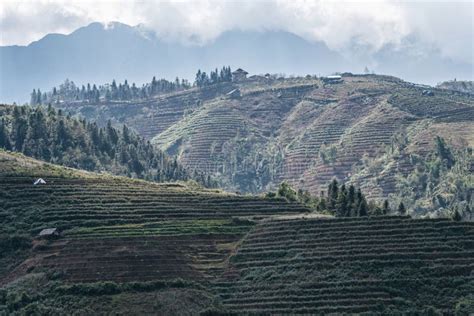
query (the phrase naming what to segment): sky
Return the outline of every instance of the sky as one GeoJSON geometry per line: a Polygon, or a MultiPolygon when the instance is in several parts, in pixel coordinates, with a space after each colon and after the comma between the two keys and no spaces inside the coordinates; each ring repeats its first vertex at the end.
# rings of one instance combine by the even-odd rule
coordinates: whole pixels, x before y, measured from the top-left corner
{"type": "Polygon", "coordinates": [[[345,55],[357,54],[360,50],[374,54],[388,45],[400,49],[408,47],[418,54],[428,54],[434,50],[439,51],[442,56],[460,62],[473,63],[474,28],[473,23],[474,1],[394,1],[390,0],[370,1],[345,1],[323,0],[304,1],[294,0],[236,0],[232,1],[202,0],[184,1],[132,0],[0,0],[0,45],[26,45],[41,38],[49,33],[60,33],[67,34],[94,21],[106,23],[116,21],[131,25],[142,25],[155,31],[161,38],[171,41],[177,41],[193,45],[202,45],[214,40],[223,32],[236,29],[261,31],[268,30],[288,31],[303,37],[310,41],[323,41],[328,47],[345,55]]]}

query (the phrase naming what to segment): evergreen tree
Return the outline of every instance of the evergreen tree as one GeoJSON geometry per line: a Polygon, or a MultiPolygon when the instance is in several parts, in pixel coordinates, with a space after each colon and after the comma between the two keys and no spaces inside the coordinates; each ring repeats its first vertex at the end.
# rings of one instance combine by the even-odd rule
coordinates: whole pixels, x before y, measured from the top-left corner
{"type": "Polygon", "coordinates": [[[328,195],[329,205],[328,205],[331,210],[334,210],[336,206],[336,203],[338,195],[338,184],[337,179],[334,178],[328,187],[328,195]]]}
{"type": "Polygon", "coordinates": [[[37,103],[37,96],[36,89],[33,89],[33,92],[31,94],[30,105],[36,105],[37,103]]]}
{"type": "Polygon", "coordinates": [[[449,169],[455,164],[455,160],[453,155],[443,138],[436,136],[435,142],[436,144],[436,148],[438,157],[443,161],[447,162],[446,163],[447,168],[449,169]]]}
{"type": "Polygon", "coordinates": [[[37,105],[42,104],[42,94],[39,88],[38,91],[36,95],[36,102],[35,104],[37,105]]]}
{"type": "Polygon", "coordinates": [[[113,100],[117,100],[119,95],[118,88],[115,80],[113,80],[111,86],[111,93],[110,91],[111,99],[113,100]]]}
{"type": "Polygon", "coordinates": [[[347,207],[347,198],[345,190],[342,190],[342,186],[340,191],[339,191],[336,203],[336,216],[340,217],[344,217],[348,216],[347,207]]]}
{"type": "Polygon", "coordinates": [[[398,207],[398,213],[401,215],[406,215],[406,209],[403,203],[404,202],[400,202],[399,206],[398,207]]]}
{"type": "Polygon", "coordinates": [[[3,117],[0,122],[0,148],[3,148],[7,150],[11,150],[11,144],[8,133],[7,134],[6,123],[3,117]]]}
{"type": "Polygon", "coordinates": [[[349,187],[348,191],[347,200],[347,216],[356,216],[355,211],[356,211],[355,198],[356,196],[355,189],[354,185],[351,184],[349,187]]]}
{"type": "Polygon", "coordinates": [[[386,214],[390,213],[390,209],[388,200],[386,199],[385,198],[383,205],[382,211],[383,215],[388,215],[386,214]]]}
{"type": "Polygon", "coordinates": [[[19,107],[14,107],[13,116],[13,124],[12,122],[13,136],[12,138],[14,142],[13,150],[22,152],[23,148],[23,145],[25,141],[28,130],[28,123],[23,112],[24,108],[23,107],[20,111],[19,107]]]}
{"type": "Polygon", "coordinates": [[[452,219],[455,221],[460,221],[462,220],[462,216],[461,215],[457,209],[455,209],[453,215],[452,214],[452,219]]]}
{"type": "Polygon", "coordinates": [[[358,214],[360,217],[364,217],[368,215],[368,209],[369,209],[366,201],[365,198],[362,198],[360,201],[358,208],[358,214]]]}
{"type": "Polygon", "coordinates": [[[200,69],[198,69],[198,70],[195,77],[195,84],[197,87],[201,87],[202,85],[202,81],[201,83],[202,78],[202,74],[200,69]]]}

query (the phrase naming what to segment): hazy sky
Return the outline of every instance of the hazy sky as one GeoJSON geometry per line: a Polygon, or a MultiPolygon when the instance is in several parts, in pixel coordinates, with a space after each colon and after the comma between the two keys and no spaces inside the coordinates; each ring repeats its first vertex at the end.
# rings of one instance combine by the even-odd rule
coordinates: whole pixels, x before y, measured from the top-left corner
{"type": "Polygon", "coordinates": [[[239,0],[229,1],[201,0],[197,1],[111,0],[50,0],[0,0],[0,45],[25,45],[42,37],[48,33],[69,33],[78,28],[92,22],[104,22],[117,21],[132,25],[142,24],[154,30],[163,38],[185,42],[201,44],[214,39],[225,31],[234,29],[251,30],[280,30],[289,31],[310,40],[324,41],[330,48],[349,55],[356,50],[375,52],[387,44],[400,48],[408,47],[420,54],[427,54],[434,50],[440,51],[442,55],[457,61],[473,63],[473,42],[474,34],[473,19],[474,1],[470,0],[458,2],[452,1],[319,1],[277,0],[273,1],[239,0]]]}

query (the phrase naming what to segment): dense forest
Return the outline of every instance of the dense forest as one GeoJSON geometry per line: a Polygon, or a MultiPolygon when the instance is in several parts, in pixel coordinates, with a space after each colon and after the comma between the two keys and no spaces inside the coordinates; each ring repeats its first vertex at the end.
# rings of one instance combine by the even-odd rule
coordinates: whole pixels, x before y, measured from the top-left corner
{"type": "Polygon", "coordinates": [[[187,180],[192,178],[205,185],[209,186],[213,185],[212,181],[201,174],[191,174],[178,164],[176,160],[170,158],[124,126],[119,130],[113,127],[110,122],[103,129],[96,124],[67,116],[60,110],[56,110],[50,106],[46,109],[40,106],[35,108],[22,106],[11,106],[1,105],[0,110],[0,148],[21,152],[26,155],[53,163],[75,168],[99,172],[105,171],[114,174],[155,181],[187,180]]]}
{"type": "Polygon", "coordinates": [[[139,87],[134,83],[130,84],[127,79],[122,83],[118,83],[114,80],[110,83],[103,85],[92,84],[88,83],[79,87],[74,82],[67,79],[58,87],[54,87],[50,92],[43,92],[39,89],[34,89],[31,94],[30,105],[34,105],[65,102],[72,102],[76,101],[97,103],[103,101],[124,101],[141,100],[156,96],[161,94],[180,91],[188,89],[194,86],[199,88],[223,82],[230,82],[232,78],[231,68],[224,66],[220,70],[216,68],[208,74],[200,69],[197,71],[194,83],[192,85],[188,80],[177,78],[173,81],[169,81],[165,79],[157,79],[154,76],[151,81],[139,87]]]}

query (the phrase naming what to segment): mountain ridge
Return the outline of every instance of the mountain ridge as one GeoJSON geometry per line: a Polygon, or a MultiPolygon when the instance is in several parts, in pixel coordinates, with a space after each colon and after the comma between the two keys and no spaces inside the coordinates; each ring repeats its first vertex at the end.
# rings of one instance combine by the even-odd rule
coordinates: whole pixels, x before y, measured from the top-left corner
{"type": "Polygon", "coordinates": [[[410,52],[396,51],[388,46],[372,59],[362,58],[349,58],[329,48],[322,42],[310,42],[292,33],[272,30],[261,31],[247,31],[231,30],[223,33],[214,40],[202,45],[185,44],[165,38],[160,38],[153,32],[140,25],[134,27],[115,22],[109,28],[100,23],[94,22],[67,35],[56,34],[47,36],[26,46],[0,46],[0,63],[2,70],[0,81],[0,101],[10,103],[15,102],[22,103],[28,100],[28,95],[33,88],[45,90],[62,82],[66,77],[81,85],[91,81],[98,83],[105,82],[113,78],[120,81],[126,78],[138,84],[149,81],[152,76],[164,77],[172,80],[176,76],[190,80],[194,78],[194,71],[199,68],[208,70],[218,64],[228,64],[230,60],[233,68],[242,67],[257,73],[282,73],[299,75],[314,74],[322,75],[342,71],[361,72],[366,66],[379,73],[392,73],[408,80],[433,84],[455,77],[467,79],[472,79],[472,65],[457,63],[441,56],[439,52],[433,52],[428,56],[412,56],[410,52]],[[398,68],[389,68],[394,57],[398,60],[398,68]]]}

